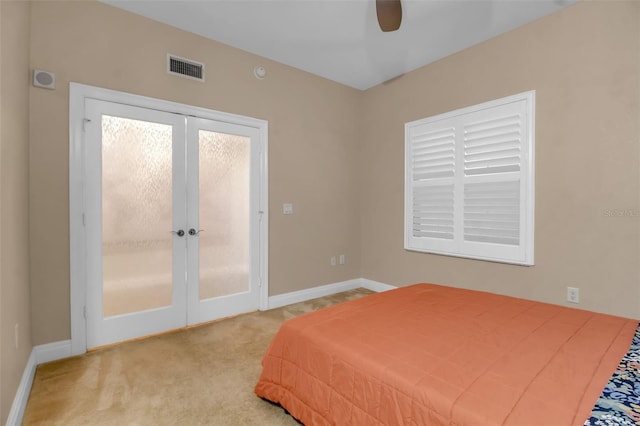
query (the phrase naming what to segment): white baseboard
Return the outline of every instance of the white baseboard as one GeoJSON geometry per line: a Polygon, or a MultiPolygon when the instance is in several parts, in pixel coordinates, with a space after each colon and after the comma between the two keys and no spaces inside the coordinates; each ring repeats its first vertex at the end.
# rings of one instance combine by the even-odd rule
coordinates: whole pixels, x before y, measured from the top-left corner
{"type": "Polygon", "coordinates": [[[6,424],[6,426],[17,426],[21,425],[33,382],[37,366],[43,363],[71,357],[71,340],[66,340],[42,345],[35,346],[32,350],[27,362],[10,411],[6,424]]]}
{"type": "Polygon", "coordinates": [[[36,362],[36,358],[34,350],[32,350],[27,362],[10,411],[7,419],[6,426],[18,426],[22,424],[22,420],[29,396],[35,373],[37,365],[36,362]]]}
{"type": "Polygon", "coordinates": [[[280,295],[270,296],[268,302],[268,309],[272,309],[317,298],[326,296],[354,289],[361,287],[359,279],[354,279],[346,281],[314,287],[307,289],[286,293],[280,295]]]}
{"type": "Polygon", "coordinates": [[[358,288],[363,288],[378,292],[388,291],[397,288],[394,286],[362,278],[359,278],[332,284],[324,285],[302,290],[269,297],[268,304],[268,309],[272,309],[317,298],[326,296],[358,288]]]}
{"type": "Polygon", "coordinates": [[[371,290],[371,291],[380,292],[396,289],[397,287],[395,286],[379,282],[363,278],[360,278],[360,287],[371,290]]]}
{"type": "Polygon", "coordinates": [[[36,365],[61,359],[67,358],[72,356],[71,345],[71,340],[65,340],[36,346],[32,349],[35,354],[36,365]]]}

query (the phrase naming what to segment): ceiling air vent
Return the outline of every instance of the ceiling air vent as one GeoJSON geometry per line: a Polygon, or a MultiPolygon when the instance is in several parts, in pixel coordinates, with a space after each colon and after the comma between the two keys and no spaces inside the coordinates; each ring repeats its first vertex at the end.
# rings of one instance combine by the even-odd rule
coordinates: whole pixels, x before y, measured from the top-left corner
{"type": "Polygon", "coordinates": [[[174,55],[168,54],[167,57],[167,72],[170,74],[176,75],[200,81],[204,81],[204,64],[192,60],[179,57],[174,55]]]}

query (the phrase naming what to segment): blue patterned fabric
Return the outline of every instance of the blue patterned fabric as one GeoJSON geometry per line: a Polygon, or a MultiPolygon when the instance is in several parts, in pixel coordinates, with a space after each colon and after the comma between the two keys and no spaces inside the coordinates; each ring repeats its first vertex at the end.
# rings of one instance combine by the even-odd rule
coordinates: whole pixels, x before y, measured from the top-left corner
{"type": "Polygon", "coordinates": [[[583,425],[588,426],[617,426],[640,425],[640,325],[636,330],[630,349],[621,361],[596,403],[590,417],[583,425]]]}

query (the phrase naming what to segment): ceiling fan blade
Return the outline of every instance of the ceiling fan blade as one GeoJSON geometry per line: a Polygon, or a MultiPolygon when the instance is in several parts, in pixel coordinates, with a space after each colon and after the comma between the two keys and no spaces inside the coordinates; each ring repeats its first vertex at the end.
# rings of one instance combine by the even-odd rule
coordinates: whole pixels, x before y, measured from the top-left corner
{"type": "Polygon", "coordinates": [[[376,9],[378,22],[382,31],[385,32],[390,32],[398,30],[401,24],[402,18],[402,9],[401,0],[376,0],[376,9]]]}

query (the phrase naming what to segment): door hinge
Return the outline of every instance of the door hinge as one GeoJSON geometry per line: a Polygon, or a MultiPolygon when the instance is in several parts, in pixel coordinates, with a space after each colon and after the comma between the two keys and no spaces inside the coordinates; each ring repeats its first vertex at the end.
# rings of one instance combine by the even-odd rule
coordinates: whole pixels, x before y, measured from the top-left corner
{"type": "Polygon", "coordinates": [[[86,226],[86,217],[84,213],[82,215],[82,225],[85,226],[86,226]]]}
{"type": "Polygon", "coordinates": [[[87,319],[87,315],[86,306],[83,306],[83,315],[85,320],[87,319]]]}
{"type": "Polygon", "coordinates": [[[90,121],[92,120],[85,118],[83,118],[82,123],[82,127],[83,133],[86,129],[86,126],[85,128],[86,123],[92,122],[90,121]]]}

